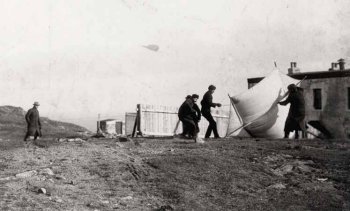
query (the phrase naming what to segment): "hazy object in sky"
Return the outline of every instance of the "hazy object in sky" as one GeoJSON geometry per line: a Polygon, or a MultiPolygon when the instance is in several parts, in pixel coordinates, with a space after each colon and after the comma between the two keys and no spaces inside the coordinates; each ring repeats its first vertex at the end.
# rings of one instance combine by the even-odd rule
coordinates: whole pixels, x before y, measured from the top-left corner
{"type": "Polygon", "coordinates": [[[159,46],[154,44],[149,44],[151,45],[142,46],[144,47],[152,51],[158,52],[157,51],[159,50],[159,46]]]}

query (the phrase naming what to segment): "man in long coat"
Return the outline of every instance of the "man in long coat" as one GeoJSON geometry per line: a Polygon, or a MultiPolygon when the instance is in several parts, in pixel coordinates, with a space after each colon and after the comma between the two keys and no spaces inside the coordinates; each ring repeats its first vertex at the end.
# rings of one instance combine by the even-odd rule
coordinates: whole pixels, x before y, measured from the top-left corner
{"type": "Polygon", "coordinates": [[[185,100],[180,107],[178,112],[178,116],[183,125],[183,131],[182,135],[183,137],[187,135],[188,133],[188,135],[196,140],[197,136],[197,127],[195,121],[196,111],[193,107],[194,103],[194,101],[191,96],[185,100]]]}
{"type": "Polygon", "coordinates": [[[303,138],[304,137],[306,136],[305,119],[305,102],[302,89],[298,87],[294,84],[290,84],[288,87],[289,94],[286,100],[279,102],[280,105],[286,105],[290,102],[290,106],[288,115],[285,123],[285,127],[284,130],[285,134],[284,138],[288,138],[290,132],[295,131],[295,137],[297,140],[299,136],[298,131],[302,130],[303,134],[303,138]]]}
{"type": "Polygon", "coordinates": [[[27,132],[25,136],[24,141],[27,141],[28,137],[34,137],[34,141],[35,140],[42,135],[41,132],[41,125],[39,113],[38,109],[39,103],[34,101],[33,108],[29,109],[25,116],[25,117],[27,124],[27,132]]]}
{"type": "Polygon", "coordinates": [[[216,122],[212,116],[211,113],[211,107],[217,107],[215,106],[221,107],[221,104],[219,103],[213,103],[213,99],[212,94],[215,92],[216,88],[213,84],[208,87],[208,91],[205,93],[201,102],[202,107],[201,110],[202,115],[208,120],[209,124],[205,136],[205,138],[209,138],[211,134],[212,130],[215,138],[220,138],[218,133],[217,131],[217,127],[216,122]]]}
{"type": "Polygon", "coordinates": [[[196,112],[196,114],[194,116],[194,121],[196,125],[196,133],[198,134],[200,132],[199,125],[198,125],[201,119],[201,111],[199,107],[196,102],[197,102],[197,101],[199,97],[197,94],[194,94],[191,96],[193,100],[193,108],[196,112]]]}

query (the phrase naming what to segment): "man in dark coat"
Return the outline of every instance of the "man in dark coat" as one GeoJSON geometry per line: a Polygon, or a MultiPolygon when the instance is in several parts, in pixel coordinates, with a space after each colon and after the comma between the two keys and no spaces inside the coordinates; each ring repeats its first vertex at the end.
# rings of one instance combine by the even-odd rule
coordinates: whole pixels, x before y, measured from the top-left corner
{"type": "Polygon", "coordinates": [[[34,136],[34,140],[35,140],[39,137],[41,137],[41,124],[38,109],[39,103],[34,101],[33,108],[29,109],[25,116],[25,117],[27,124],[27,132],[25,136],[24,141],[27,141],[28,137],[34,136]]]}
{"type": "Polygon", "coordinates": [[[196,117],[196,111],[193,107],[194,103],[194,101],[192,97],[190,97],[185,100],[180,107],[178,112],[178,116],[183,125],[183,133],[181,134],[184,138],[187,134],[190,134],[188,135],[196,140],[197,134],[197,127],[195,121],[196,117]]]}
{"type": "Polygon", "coordinates": [[[198,134],[200,132],[199,127],[199,125],[198,125],[201,119],[201,111],[199,107],[196,102],[197,102],[198,98],[199,100],[199,96],[200,95],[194,94],[191,96],[193,100],[193,108],[196,112],[196,114],[194,116],[194,121],[196,125],[196,133],[198,134]]]}
{"type": "MultiPolygon", "coordinates": [[[[187,129],[187,127],[186,129],[184,124],[182,124],[182,130],[183,132],[181,134],[182,137],[186,137],[187,133],[188,135],[187,129]]],[[[187,100],[191,98],[191,95],[187,95],[185,99],[185,103],[186,101],[187,100]]],[[[180,110],[179,111],[180,113],[180,110]]],[[[179,118],[180,120],[180,117],[179,118]]]]}
{"type": "Polygon", "coordinates": [[[218,133],[217,131],[217,127],[216,123],[211,114],[211,107],[217,107],[215,106],[221,107],[221,104],[219,103],[214,103],[212,102],[213,100],[212,94],[215,92],[216,88],[213,84],[208,87],[208,91],[205,93],[201,102],[202,107],[201,110],[202,115],[208,120],[209,124],[205,136],[205,138],[209,138],[211,134],[212,130],[215,138],[220,138],[218,133]]]}
{"type": "Polygon", "coordinates": [[[298,131],[302,130],[303,134],[303,138],[304,137],[306,136],[305,119],[305,102],[302,89],[298,87],[294,84],[289,84],[288,89],[289,94],[286,100],[279,102],[280,105],[286,105],[290,102],[290,107],[288,115],[285,124],[285,126],[284,130],[285,134],[284,138],[288,138],[290,132],[295,131],[295,137],[297,140],[299,136],[298,131]]]}

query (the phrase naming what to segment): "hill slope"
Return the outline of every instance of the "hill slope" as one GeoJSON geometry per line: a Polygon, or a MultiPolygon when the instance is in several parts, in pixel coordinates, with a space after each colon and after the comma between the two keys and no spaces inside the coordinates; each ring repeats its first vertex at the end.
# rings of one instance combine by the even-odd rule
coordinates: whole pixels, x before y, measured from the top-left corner
{"type": "MultiPolygon", "coordinates": [[[[26,131],[26,126],[25,117],[26,111],[20,107],[8,106],[0,106],[0,138],[5,139],[18,139],[19,137],[23,137],[26,131]]],[[[45,117],[40,117],[42,125],[42,132],[44,137],[60,137],[75,136],[79,136],[82,134],[89,132],[86,128],[73,124],[51,120],[45,117]]]]}

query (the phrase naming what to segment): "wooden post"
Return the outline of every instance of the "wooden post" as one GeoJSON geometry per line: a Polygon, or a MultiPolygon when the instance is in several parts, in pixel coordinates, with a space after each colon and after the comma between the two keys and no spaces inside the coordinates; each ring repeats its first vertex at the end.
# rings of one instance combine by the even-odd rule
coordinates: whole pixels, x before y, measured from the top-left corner
{"type": "Polygon", "coordinates": [[[132,137],[135,137],[135,133],[137,137],[139,135],[142,136],[143,136],[141,129],[141,105],[139,104],[137,104],[137,111],[134,125],[132,135],[132,137]]]}
{"type": "Polygon", "coordinates": [[[100,123],[100,114],[98,114],[97,128],[97,133],[100,133],[101,132],[100,123]]]}
{"type": "Polygon", "coordinates": [[[175,136],[176,134],[176,132],[180,123],[180,120],[177,121],[173,134],[174,133],[175,136]]]}
{"type": "Polygon", "coordinates": [[[138,121],[138,116],[136,115],[135,121],[132,134],[132,137],[135,137],[135,135],[137,127],[138,121]]]}
{"type": "Polygon", "coordinates": [[[141,126],[141,113],[142,115],[141,111],[142,113],[141,108],[141,104],[137,104],[137,121],[138,119],[137,124],[137,133],[138,131],[137,135],[141,135],[142,137],[141,126]]]}

